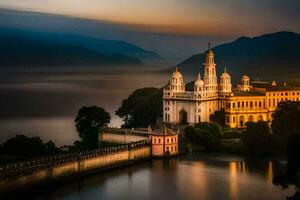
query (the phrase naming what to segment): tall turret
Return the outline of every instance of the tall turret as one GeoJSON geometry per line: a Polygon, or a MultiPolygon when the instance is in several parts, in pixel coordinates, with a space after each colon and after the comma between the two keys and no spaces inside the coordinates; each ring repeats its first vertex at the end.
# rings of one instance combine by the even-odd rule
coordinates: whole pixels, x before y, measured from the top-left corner
{"type": "Polygon", "coordinates": [[[250,79],[247,75],[243,75],[242,79],[241,80],[240,91],[249,91],[250,89],[250,79]]]}
{"type": "Polygon", "coordinates": [[[179,71],[177,67],[176,66],[175,71],[172,75],[171,79],[170,83],[171,81],[170,87],[171,91],[176,92],[184,92],[185,90],[185,86],[182,74],[179,71]]]}
{"type": "Polygon", "coordinates": [[[201,80],[201,76],[199,72],[197,79],[195,80],[194,87],[194,92],[196,95],[200,95],[199,97],[201,97],[201,94],[202,94],[204,89],[203,86],[204,88],[204,83],[202,79],[201,80]]]}
{"type": "Polygon", "coordinates": [[[231,77],[228,72],[227,74],[226,68],[225,66],[224,72],[221,74],[220,78],[219,89],[219,93],[222,95],[226,95],[230,93],[231,93],[232,86],[231,81],[231,77]]]}
{"type": "Polygon", "coordinates": [[[209,49],[207,53],[206,54],[206,59],[204,65],[204,78],[205,90],[208,92],[217,93],[218,89],[217,77],[216,72],[216,65],[214,61],[214,54],[212,50],[210,48],[210,43],[209,45],[209,49]]]}

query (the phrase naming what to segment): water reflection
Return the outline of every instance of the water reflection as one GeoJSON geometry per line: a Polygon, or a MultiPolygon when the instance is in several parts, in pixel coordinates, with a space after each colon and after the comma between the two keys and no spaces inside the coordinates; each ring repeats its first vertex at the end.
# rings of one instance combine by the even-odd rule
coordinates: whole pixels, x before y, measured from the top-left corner
{"type": "Polygon", "coordinates": [[[268,164],[267,176],[267,180],[270,182],[272,182],[273,178],[273,165],[272,161],[269,161],[268,164]]]}
{"type": "Polygon", "coordinates": [[[169,74],[164,74],[138,70],[137,71],[121,70],[79,69],[70,68],[64,69],[46,69],[39,67],[40,68],[28,69],[17,68],[11,69],[0,68],[0,111],[0,142],[4,141],[7,137],[11,137],[18,133],[29,135],[38,135],[35,130],[40,129],[41,124],[46,124],[48,119],[59,121],[63,118],[67,125],[60,123],[56,131],[52,132],[55,125],[49,121],[49,126],[43,126],[43,131],[38,134],[43,138],[49,138],[60,145],[63,144],[73,144],[76,133],[70,125],[73,121],[76,114],[79,108],[85,105],[94,105],[101,106],[108,110],[112,116],[112,120],[110,125],[116,127],[122,125],[122,120],[115,115],[115,112],[120,105],[123,99],[136,89],[143,87],[161,87],[166,83],[169,78],[169,74]],[[26,121],[31,121],[31,128],[26,125],[26,121]],[[55,133],[63,131],[63,134],[57,134],[55,133]],[[55,137],[61,135],[61,138],[55,137]]]}
{"type": "Polygon", "coordinates": [[[175,199],[173,200],[194,199],[200,200],[235,199],[251,200],[254,199],[283,199],[294,192],[293,188],[283,190],[270,182],[270,176],[274,170],[281,170],[284,166],[278,162],[259,159],[244,160],[240,157],[220,156],[196,154],[190,154],[179,159],[165,160],[155,160],[103,173],[95,174],[91,176],[82,178],[67,184],[50,187],[38,190],[42,193],[33,195],[33,199],[61,199],[65,200],[74,199],[142,199],[175,199]],[[249,165],[251,170],[246,170],[249,165]],[[47,191],[47,198],[44,191],[47,191]]]}
{"type": "Polygon", "coordinates": [[[236,162],[230,162],[229,165],[230,174],[229,178],[230,186],[230,199],[235,200],[236,200],[238,196],[237,192],[238,187],[237,186],[238,182],[237,177],[238,179],[237,174],[237,164],[240,164],[236,162]]]}

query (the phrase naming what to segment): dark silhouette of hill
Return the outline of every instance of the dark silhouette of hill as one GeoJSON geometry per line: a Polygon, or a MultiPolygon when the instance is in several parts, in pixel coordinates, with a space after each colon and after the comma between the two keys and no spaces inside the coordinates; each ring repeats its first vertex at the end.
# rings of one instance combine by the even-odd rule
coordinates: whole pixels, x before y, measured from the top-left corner
{"type": "Polygon", "coordinates": [[[105,40],[94,38],[54,33],[47,33],[8,29],[0,28],[0,65],[5,66],[31,66],[42,65],[46,66],[57,65],[103,65],[118,65],[122,64],[126,65],[141,64],[141,58],[146,60],[151,59],[159,59],[160,57],[153,52],[144,50],[134,45],[121,41],[105,40]]]}
{"type": "MultiPolygon", "coordinates": [[[[225,66],[226,66],[234,81],[238,81],[243,74],[248,74],[250,77],[259,79],[270,80],[274,77],[281,78],[282,81],[298,73],[300,74],[300,34],[289,32],[279,32],[275,33],[269,34],[251,38],[247,37],[241,37],[232,42],[216,46],[213,49],[215,56],[215,61],[217,64],[217,68],[219,75],[223,70],[225,66]]],[[[185,60],[178,65],[181,71],[185,74],[196,74],[200,71],[203,75],[203,64],[206,52],[194,55],[185,60]]],[[[169,71],[174,69],[172,67],[169,71]]]]}

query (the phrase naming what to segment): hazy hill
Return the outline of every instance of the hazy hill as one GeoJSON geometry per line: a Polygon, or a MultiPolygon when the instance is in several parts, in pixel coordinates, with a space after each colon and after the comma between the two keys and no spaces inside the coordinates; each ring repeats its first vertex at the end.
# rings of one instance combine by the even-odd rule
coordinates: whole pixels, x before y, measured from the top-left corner
{"type": "Polygon", "coordinates": [[[144,50],[134,45],[122,41],[104,40],[94,38],[62,34],[15,30],[2,28],[0,31],[0,65],[8,66],[47,65],[93,65],[110,64],[114,65],[125,64],[140,64],[142,57],[144,60],[151,59],[159,59],[158,55],[152,52],[144,50]]]}
{"type": "MultiPolygon", "coordinates": [[[[247,74],[254,78],[271,80],[273,78],[281,80],[297,78],[300,74],[300,34],[289,32],[279,32],[275,33],[269,34],[251,38],[247,37],[242,37],[232,42],[217,46],[213,48],[215,55],[215,60],[217,64],[218,73],[221,73],[226,66],[234,81],[238,81],[243,74],[247,74]]],[[[180,70],[185,74],[190,74],[192,73],[196,75],[200,70],[203,75],[203,64],[205,56],[205,51],[204,53],[191,56],[187,59],[179,64],[180,70]]]]}

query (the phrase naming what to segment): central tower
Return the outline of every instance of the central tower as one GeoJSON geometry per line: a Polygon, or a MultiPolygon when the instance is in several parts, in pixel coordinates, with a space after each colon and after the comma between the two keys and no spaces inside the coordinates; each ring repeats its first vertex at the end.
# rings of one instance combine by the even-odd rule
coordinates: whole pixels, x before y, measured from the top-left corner
{"type": "Polygon", "coordinates": [[[206,59],[204,65],[204,80],[205,88],[204,88],[208,93],[208,98],[217,98],[218,91],[218,87],[216,71],[216,65],[214,61],[214,54],[210,47],[210,43],[209,45],[209,49],[207,53],[206,54],[206,59]]]}

